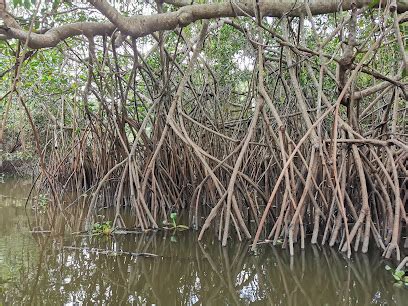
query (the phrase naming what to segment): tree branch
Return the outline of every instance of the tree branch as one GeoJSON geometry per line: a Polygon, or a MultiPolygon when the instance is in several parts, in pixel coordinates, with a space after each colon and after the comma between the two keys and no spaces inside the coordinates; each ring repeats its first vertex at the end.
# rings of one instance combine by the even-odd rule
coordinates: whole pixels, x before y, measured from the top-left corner
{"type": "MultiPolygon", "coordinates": [[[[43,34],[32,33],[29,38],[28,46],[34,49],[53,47],[66,38],[81,35],[89,36],[110,35],[117,28],[124,33],[133,37],[142,37],[158,31],[170,30],[187,25],[199,20],[225,17],[248,16],[255,16],[254,6],[251,0],[208,4],[197,4],[187,5],[187,1],[169,0],[164,2],[181,7],[175,12],[170,12],[146,16],[139,15],[130,17],[123,16],[105,0],[87,0],[111,22],[79,22],[56,27],[43,34]]],[[[305,5],[298,0],[259,0],[259,8],[261,16],[281,17],[286,16],[300,16],[305,14],[305,5]]],[[[362,7],[370,4],[372,0],[315,0],[309,4],[310,12],[314,15],[333,13],[340,9],[349,10],[354,2],[357,7],[362,7]]],[[[0,7],[0,19],[4,20],[4,25],[0,27],[0,37],[15,38],[24,41],[28,39],[27,31],[22,30],[11,14],[6,11],[5,0],[0,0],[2,5],[0,7]]],[[[408,11],[408,0],[397,1],[399,13],[408,11]]]]}

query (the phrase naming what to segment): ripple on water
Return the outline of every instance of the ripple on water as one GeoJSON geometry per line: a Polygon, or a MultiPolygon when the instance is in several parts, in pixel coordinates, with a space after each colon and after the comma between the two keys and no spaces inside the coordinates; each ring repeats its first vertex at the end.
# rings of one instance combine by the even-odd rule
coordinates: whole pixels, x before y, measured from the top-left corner
{"type": "MultiPolygon", "coordinates": [[[[334,249],[308,246],[305,251],[296,250],[296,256],[291,258],[286,250],[264,245],[257,256],[250,255],[248,244],[231,242],[227,247],[223,247],[209,235],[201,242],[197,243],[197,233],[188,231],[179,233],[161,232],[154,234],[139,234],[92,237],[56,237],[46,242],[45,236],[29,233],[24,208],[18,202],[18,196],[23,197],[22,190],[9,188],[7,195],[12,200],[0,201],[0,305],[18,304],[123,304],[190,305],[194,304],[223,305],[255,304],[280,305],[366,305],[371,304],[384,305],[391,304],[404,305],[408,299],[408,290],[394,288],[392,277],[385,271],[382,258],[378,253],[364,254],[354,254],[352,260],[347,260],[334,249]],[[154,258],[134,257],[122,254],[126,252],[137,253],[145,252],[160,255],[154,258]],[[1,280],[7,280],[7,290],[2,290],[1,280]]],[[[5,189],[0,186],[0,194],[6,195],[5,189]]]]}

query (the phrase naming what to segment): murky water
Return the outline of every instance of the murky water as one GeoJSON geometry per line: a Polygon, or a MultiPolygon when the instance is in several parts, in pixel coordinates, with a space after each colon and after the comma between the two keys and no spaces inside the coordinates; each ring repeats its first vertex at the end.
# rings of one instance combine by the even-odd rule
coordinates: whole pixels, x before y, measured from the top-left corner
{"type": "Polygon", "coordinates": [[[267,305],[360,305],[377,304],[408,305],[408,289],[394,287],[392,276],[384,269],[385,263],[376,250],[367,255],[357,254],[349,261],[334,249],[310,247],[303,251],[298,250],[296,257],[291,258],[286,250],[266,245],[261,248],[258,255],[249,253],[249,245],[244,243],[232,243],[226,248],[221,247],[219,242],[208,237],[206,241],[197,243],[197,232],[161,232],[146,234],[119,234],[112,236],[93,237],[76,235],[52,236],[47,233],[38,234],[30,232],[34,217],[32,212],[26,213],[24,205],[30,186],[29,182],[10,180],[0,186],[0,305],[104,304],[115,305],[133,304],[180,305],[239,305],[244,304],[267,305]],[[150,253],[158,256],[153,257],[133,256],[128,253],[150,253]]]}

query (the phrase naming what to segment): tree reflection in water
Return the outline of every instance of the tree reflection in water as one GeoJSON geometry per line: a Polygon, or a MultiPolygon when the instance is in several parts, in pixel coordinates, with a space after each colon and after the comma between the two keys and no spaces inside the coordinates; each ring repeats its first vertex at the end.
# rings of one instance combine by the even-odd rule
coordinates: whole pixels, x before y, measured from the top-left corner
{"type": "Polygon", "coordinates": [[[249,253],[249,243],[232,243],[223,248],[218,241],[209,236],[203,242],[197,242],[196,232],[188,231],[174,233],[170,231],[130,234],[118,234],[111,236],[87,236],[64,234],[66,227],[72,232],[79,228],[81,210],[67,214],[68,218],[54,216],[51,212],[29,213],[31,219],[28,223],[24,207],[3,201],[0,205],[0,290],[0,304],[63,304],[79,302],[86,304],[130,304],[185,305],[197,304],[212,305],[238,304],[329,305],[402,304],[408,300],[408,290],[393,287],[392,277],[384,270],[385,263],[378,253],[356,254],[349,261],[337,249],[308,246],[304,251],[298,250],[295,257],[290,257],[287,250],[264,244],[257,255],[249,253]],[[157,257],[138,257],[127,255],[120,252],[147,253],[157,254],[157,257]],[[30,229],[46,231],[41,233],[29,233],[30,229]],[[108,252],[96,252],[101,249],[108,252]]]}
{"type": "Polygon", "coordinates": [[[261,303],[291,305],[356,304],[384,303],[393,301],[402,303],[407,296],[406,292],[392,287],[392,280],[384,274],[384,269],[380,257],[358,254],[350,261],[346,261],[333,249],[316,249],[311,247],[303,251],[297,259],[290,258],[285,250],[264,246],[259,255],[255,256],[248,253],[249,245],[237,244],[224,248],[217,242],[198,243],[194,234],[186,232],[177,234],[177,242],[170,242],[171,233],[159,233],[128,235],[118,235],[114,237],[48,238],[36,238],[40,252],[36,262],[30,262],[29,267],[18,272],[19,276],[2,295],[3,302],[38,304],[80,302],[103,304],[109,303],[116,304],[156,304],[160,305],[183,304],[207,304],[211,305],[261,303]],[[151,258],[114,255],[119,251],[146,252],[160,255],[151,258]],[[93,252],[89,248],[103,249],[112,251],[110,255],[93,252]],[[64,247],[75,245],[78,249],[64,247]]]}

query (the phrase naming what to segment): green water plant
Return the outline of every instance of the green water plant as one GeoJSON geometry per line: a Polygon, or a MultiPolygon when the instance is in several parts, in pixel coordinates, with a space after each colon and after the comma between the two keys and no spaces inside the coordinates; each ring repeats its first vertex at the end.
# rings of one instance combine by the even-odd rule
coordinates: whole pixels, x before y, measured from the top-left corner
{"type": "Polygon", "coordinates": [[[106,221],[104,222],[97,222],[93,224],[92,229],[92,233],[96,235],[109,235],[111,234],[113,229],[112,226],[112,221],[106,221]]]}
{"type": "Polygon", "coordinates": [[[174,212],[170,214],[171,224],[171,229],[178,230],[185,230],[189,229],[189,227],[185,225],[177,224],[177,213],[174,212]]]}
{"type": "Polygon", "coordinates": [[[386,264],[385,269],[391,273],[393,277],[396,282],[396,286],[401,286],[403,285],[408,286],[408,275],[406,275],[406,271],[402,270],[398,268],[394,269],[388,265],[387,266],[386,264]]]}
{"type": "Polygon", "coordinates": [[[43,209],[47,207],[48,203],[48,199],[46,195],[44,194],[39,194],[38,199],[38,203],[39,207],[43,209]]]}

